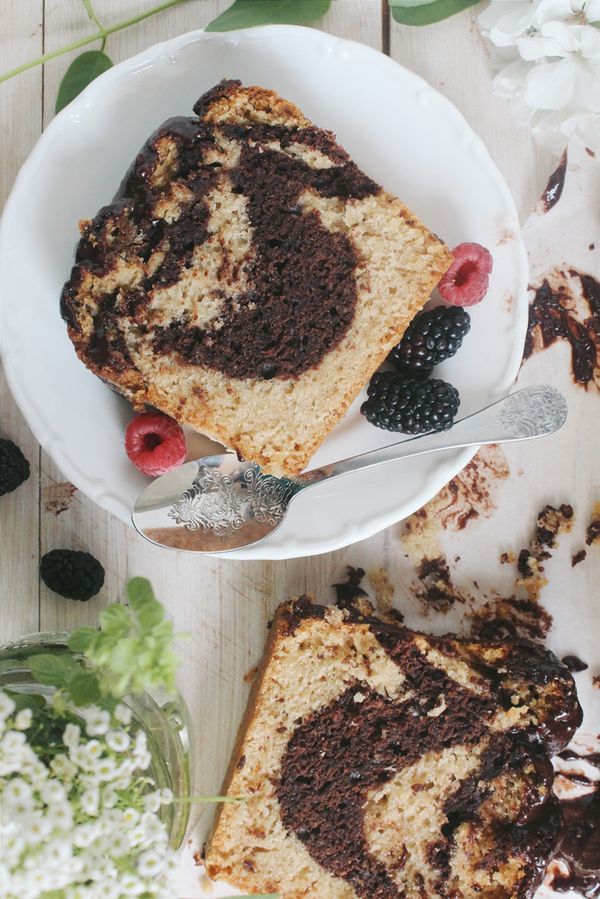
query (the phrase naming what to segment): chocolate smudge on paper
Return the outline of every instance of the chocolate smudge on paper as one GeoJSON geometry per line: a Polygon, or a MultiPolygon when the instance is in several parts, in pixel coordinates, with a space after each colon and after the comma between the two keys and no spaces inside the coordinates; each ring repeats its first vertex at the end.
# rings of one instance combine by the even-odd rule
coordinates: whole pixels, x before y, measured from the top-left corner
{"type": "Polygon", "coordinates": [[[549,886],[557,892],[575,891],[588,899],[594,899],[600,895],[600,787],[575,799],[561,800],[560,805],[563,821],[554,858],[554,862],[562,862],[566,867],[567,873],[554,864],[550,875],[549,886]]]}
{"type": "Polygon", "coordinates": [[[510,471],[508,463],[502,449],[495,444],[481,448],[468,465],[443,488],[432,500],[406,520],[401,539],[410,557],[418,563],[425,558],[436,558],[442,554],[437,536],[442,530],[460,531],[479,518],[489,518],[496,508],[496,493],[499,481],[508,479],[510,471]]]}
{"type": "Polygon", "coordinates": [[[581,549],[576,553],[572,555],[571,566],[574,567],[582,562],[586,558],[587,554],[586,549],[581,549]]]}
{"type": "Polygon", "coordinates": [[[600,675],[595,675],[592,679],[592,686],[597,689],[600,689],[600,675]]]}
{"type": "Polygon", "coordinates": [[[543,214],[549,212],[559,201],[563,191],[567,168],[567,150],[565,149],[556,168],[549,177],[546,187],[540,199],[538,207],[538,213],[543,214]]]}
{"type": "Polygon", "coordinates": [[[45,511],[57,516],[69,509],[77,489],[71,482],[63,482],[48,486],[43,488],[42,493],[45,511]]]}
{"type": "Polygon", "coordinates": [[[579,273],[571,268],[567,274],[563,271],[555,271],[548,274],[539,286],[531,288],[536,292],[529,308],[529,320],[523,359],[527,360],[534,353],[552,346],[557,341],[564,340],[569,343],[571,350],[571,370],[574,383],[587,389],[590,385],[600,387],[600,283],[590,275],[579,273]]]}
{"type": "Polygon", "coordinates": [[[558,835],[557,845],[545,879],[545,885],[560,893],[572,890],[589,899],[600,897],[600,779],[600,744],[597,739],[584,737],[583,747],[576,737],[578,745],[569,747],[559,752],[557,758],[560,762],[555,773],[554,792],[559,801],[562,814],[562,825],[558,835]]]}

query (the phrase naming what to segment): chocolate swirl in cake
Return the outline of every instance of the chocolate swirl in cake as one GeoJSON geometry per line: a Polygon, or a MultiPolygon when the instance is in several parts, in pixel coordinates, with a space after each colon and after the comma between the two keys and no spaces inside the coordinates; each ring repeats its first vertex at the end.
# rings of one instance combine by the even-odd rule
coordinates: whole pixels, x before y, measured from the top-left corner
{"type": "MultiPolygon", "coordinates": [[[[480,859],[479,866],[493,870],[513,852],[525,859],[530,874],[514,897],[529,896],[542,876],[556,840],[560,820],[551,791],[553,775],[547,752],[564,745],[579,723],[581,715],[570,676],[550,653],[529,644],[516,645],[497,667],[480,664],[464,643],[465,661],[480,674],[487,687],[480,695],[464,687],[426,659],[414,644],[412,632],[374,620],[353,616],[367,623],[388,656],[400,666],[415,697],[399,701],[380,694],[363,682],[352,683],[338,699],[300,723],[289,741],[282,763],[278,794],[283,824],[302,841],[313,858],[327,870],[351,883],[357,895],[366,899],[390,899],[407,896],[394,881],[394,866],[385,864],[371,852],[365,828],[365,805],[370,795],[431,751],[441,752],[455,746],[485,746],[473,774],[461,783],[444,804],[442,837],[428,846],[428,860],[436,878],[435,895],[446,896],[455,833],[464,821],[493,833],[493,853],[480,859]],[[496,733],[490,723],[497,710],[510,711],[516,683],[523,677],[533,694],[552,678],[561,678],[568,697],[562,708],[545,715],[545,728],[535,730],[539,746],[531,745],[523,728],[511,733],[496,733]],[[490,820],[490,811],[483,812],[494,780],[515,777],[522,787],[511,820],[490,820]]],[[[300,599],[291,610],[287,626],[292,633],[303,618],[323,615],[320,609],[300,599]]],[[[456,640],[427,638],[440,653],[456,657],[456,640]]],[[[401,868],[406,862],[406,852],[396,864],[401,868]]],[[[421,896],[429,896],[423,880],[421,896]]]]}
{"type": "Polygon", "coordinates": [[[82,273],[91,269],[109,285],[111,268],[124,256],[134,254],[147,269],[141,283],[106,291],[98,300],[87,354],[93,362],[119,372],[134,365],[123,333],[134,327],[147,336],[157,357],[174,357],[180,363],[211,368],[234,378],[294,378],[313,367],[343,339],[353,321],[357,297],[355,275],[358,254],[343,230],[328,229],[317,211],[303,208],[301,198],[306,191],[322,198],[359,199],[378,192],[380,187],[364,175],[328,134],[316,128],[294,128],[256,123],[212,125],[202,122],[203,111],[240,82],[225,82],[206,94],[194,107],[200,118],[171,118],[151,137],[135,161],[112,206],[104,207],[86,229],[78,247],[75,267],[60,299],[63,317],[74,329],[78,327],[74,306],[82,273]],[[222,295],[218,317],[200,325],[194,323],[194,308],[202,305],[203,295],[192,296],[169,322],[154,324],[145,314],[155,292],[178,284],[211,234],[210,194],[226,205],[241,195],[245,200],[252,245],[243,260],[228,258],[228,248],[221,243],[219,279],[232,290],[222,295]],[[184,186],[185,199],[174,214],[160,211],[173,182],[184,186]],[[158,149],[167,141],[171,149],[165,177],[160,173],[166,162],[158,149]],[[320,164],[310,164],[301,153],[319,154],[320,164]],[[243,268],[245,289],[237,291],[235,284],[243,268]],[[231,147],[237,148],[237,161],[231,162],[231,147]]]}

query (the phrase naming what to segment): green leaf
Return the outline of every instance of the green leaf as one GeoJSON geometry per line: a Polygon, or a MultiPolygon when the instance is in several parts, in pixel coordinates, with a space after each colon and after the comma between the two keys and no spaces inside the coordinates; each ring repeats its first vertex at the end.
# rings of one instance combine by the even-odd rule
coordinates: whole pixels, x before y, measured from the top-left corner
{"type": "Polygon", "coordinates": [[[421,26],[435,23],[458,13],[476,4],[480,0],[435,0],[435,2],[423,3],[419,0],[389,0],[390,7],[394,20],[402,25],[421,26]]]}
{"type": "Polygon", "coordinates": [[[127,586],[127,595],[131,608],[136,612],[140,626],[143,631],[149,631],[162,623],[164,616],[164,611],[161,605],[155,598],[150,582],[146,578],[136,577],[130,580],[127,586]]]}
{"type": "Polygon", "coordinates": [[[19,712],[23,709],[29,708],[33,712],[46,708],[46,701],[43,695],[32,693],[21,693],[7,689],[6,691],[15,703],[15,712],[19,712]]]}
{"type": "Polygon", "coordinates": [[[119,603],[113,603],[102,610],[99,617],[100,625],[103,633],[110,633],[126,631],[130,625],[130,618],[127,609],[119,603]]]}
{"type": "Polygon", "coordinates": [[[40,683],[61,688],[66,687],[73,676],[81,670],[79,665],[73,657],[67,654],[48,654],[35,655],[28,658],[28,665],[35,679],[40,683]]]}
{"type": "Polygon", "coordinates": [[[76,653],[85,653],[98,633],[97,629],[90,627],[82,627],[77,630],[72,632],[69,637],[67,643],[70,650],[76,653]]]}
{"type": "Polygon", "coordinates": [[[233,4],[209,24],[205,30],[211,32],[222,32],[268,24],[308,24],[325,15],[330,8],[332,0],[234,0],[233,4]]]}
{"type": "Polygon", "coordinates": [[[84,52],[75,59],[68,68],[61,82],[56,102],[55,111],[57,113],[72,101],[86,87],[98,76],[113,66],[111,59],[104,52],[97,50],[84,52]]]}
{"type": "Polygon", "coordinates": [[[147,603],[152,602],[157,602],[150,581],[146,578],[137,576],[130,579],[127,585],[127,598],[129,603],[136,611],[147,603]]]}
{"type": "Polygon", "coordinates": [[[101,694],[97,678],[92,672],[80,672],[70,679],[68,686],[69,694],[73,702],[79,706],[83,706],[97,702],[101,699],[101,694]]]}

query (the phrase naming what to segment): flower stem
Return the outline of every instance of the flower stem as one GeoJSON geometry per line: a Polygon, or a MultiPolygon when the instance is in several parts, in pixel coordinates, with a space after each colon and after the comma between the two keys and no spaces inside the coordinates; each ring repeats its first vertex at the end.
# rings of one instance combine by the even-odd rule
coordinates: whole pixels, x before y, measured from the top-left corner
{"type": "MultiPolygon", "coordinates": [[[[0,75],[0,84],[21,73],[74,50],[99,40],[104,43],[109,35],[132,26],[171,7],[176,6],[186,0],[166,0],[164,2],[128,19],[107,27],[100,26],[98,31],[53,51],[44,54],[0,75]]],[[[93,15],[94,22],[99,25],[98,19],[93,15]]],[[[90,10],[90,5],[86,3],[86,9],[90,10]]]]}

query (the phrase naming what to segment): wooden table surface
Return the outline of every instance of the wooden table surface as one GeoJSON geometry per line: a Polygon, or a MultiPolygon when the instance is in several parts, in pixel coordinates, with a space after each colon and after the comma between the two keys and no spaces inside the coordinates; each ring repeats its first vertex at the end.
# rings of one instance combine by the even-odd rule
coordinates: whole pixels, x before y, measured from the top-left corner
{"type": "MultiPolygon", "coordinates": [[[[418,597],[417,554],[404,540],[402,523],[358,545],[329,554],[295,561],[243,562],[194,557],[158,550],[72,489],[29,431],[4,382],[0,380],[0,435],[16,440],[31,463],[31,476],[24,486],[0,500],[0,642],[27,632],[61,630],[96,621],[101,606],[121,596],[125,579],[138,573],[150,578],[180,630],[192,632],[193,638],[181,646],[184,661],[179,682],[195,721],[198,758],[197,788],[200,792],[217,793],[248,690],[244,675],[260,657],[266,624],[277,602],[306,590],[330,602],[331,584],[343,575],[345,565],[363,565],[369,572],[383,566],[396,586],[394,602],[407,613],[407,620],[439,631],[462,626],[468,605],[458,603],[449,615],[425,611],[418,597]],[[52,548],[87,549],[105,565],[106,581],[101,593],[86,605],[59,598],[39,582],[39,557],[52,548]]],[[[546,568],[548,582],[541,599],[556,619],[548,640],[558,652],[576,652],[592,666],[580,678],[588,731],[598,728],[598,691],[592,688],[591,675],[599,673],[597,586],[600,574],[598,547],[589,547],[586,561],[572,569],[570,556],[581,547],[594,501],[600,499],[600,466],[596,446],[599,399],[596,392],[574,387],[570,379],[568,348],[562,344],[536,356],[524,366],[519,383],[549,380],[569,393],[570,423],[550,444],[517,447],[477,468],[471,477],[490,494],[464,531],[438,507],[431,530],[448,560],[455,585],[475,604],[514,587],[514,567],[499,564],[499,555],[527,546],[537,514],[546,502],[574,504],[576,524],[546,568]],[[511,476],[497,475],[506,463],[511,476]]],[[[528,219],[556,161],[538,149],[529,134],[513,124],[507,102],[492,95],[490,60],[475,21],[479,7],[422,30],[392,24],[380,0],[335,0],[319,27],[334,34],[359,41],[386,52],[448,96],[482,137],[513,192],[523,224],[528,219]]],[[[0,85],[0,200],[7,198],[18,169],[52,116],[59,82],[71,58],[66,56],[0,85]]],[[[600,276],[597,252],[587,251],[595,237],[600,248],[598,219],[580,179],[597,177],[594,160],[582,153],[570,167],[564,197],[552,214],[557,220],[562,206],[570,227],[563,232],[559,224],[548,238],[535,215],[524,230],[537,276],[554,266],[574,264],[600,276]]],[[[2,71],[75,39],[91,30],[83,5],[75,0],[2,0],[0,7],[0,57],[2,71]]],[[[115,62],[126,58],[156,42],[204,25],[229,4],[229,0],[193,0],[110,37],[108,52],[115,62]]],[[[95,8],[104,23],[120,20],[153,3],[149,0],[97,0],[95,8]]]]}

